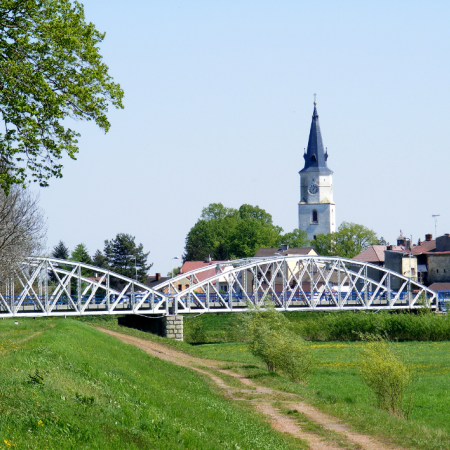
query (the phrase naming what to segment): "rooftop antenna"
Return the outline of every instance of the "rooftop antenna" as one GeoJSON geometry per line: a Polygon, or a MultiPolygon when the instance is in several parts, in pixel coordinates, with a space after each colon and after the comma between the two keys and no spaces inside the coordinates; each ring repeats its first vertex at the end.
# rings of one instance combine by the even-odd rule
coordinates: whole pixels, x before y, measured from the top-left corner
{"type": "Polygon", "coordinates": [[[437,218],[441,216],[439,215],[432,215],[432,216],[435,220],[435,239],[437,239],[437,218]]]}

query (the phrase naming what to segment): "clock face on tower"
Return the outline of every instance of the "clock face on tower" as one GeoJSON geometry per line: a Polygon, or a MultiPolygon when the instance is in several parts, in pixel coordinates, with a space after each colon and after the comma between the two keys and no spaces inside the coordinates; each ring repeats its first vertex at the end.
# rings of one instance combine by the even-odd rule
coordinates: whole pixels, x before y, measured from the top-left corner
{"type": "Polygon", "coordinates": [[[309,193],[313,195],[318,193],[319,189],[318,185],[314,183],[313,183],[309,186],[308,191],[309,193]]]}

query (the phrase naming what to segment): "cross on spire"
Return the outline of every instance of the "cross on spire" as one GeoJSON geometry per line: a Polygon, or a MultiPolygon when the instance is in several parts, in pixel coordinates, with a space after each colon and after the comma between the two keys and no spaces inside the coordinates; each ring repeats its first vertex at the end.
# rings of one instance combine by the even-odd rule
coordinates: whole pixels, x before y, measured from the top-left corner
{"type": "Polygon", "coordinates": [[[318,104],[316,102],[316,93],[314,93],[314,105],[318,104]]]}

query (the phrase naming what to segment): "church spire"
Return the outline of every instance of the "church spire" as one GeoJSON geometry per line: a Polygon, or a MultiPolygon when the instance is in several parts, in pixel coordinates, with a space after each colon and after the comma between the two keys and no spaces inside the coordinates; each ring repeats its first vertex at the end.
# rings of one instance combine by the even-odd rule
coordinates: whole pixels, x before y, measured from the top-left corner
{"type": "Polygon", "coordinates": [[[314,97],[314,108],[311,125],[307,150],[304,155],[305,163],[305,167],[298,173],[310,172],[333,173],[327,166],[328,153],[324,150],[318,116],[317,109],[316,97],[314,97]]]}

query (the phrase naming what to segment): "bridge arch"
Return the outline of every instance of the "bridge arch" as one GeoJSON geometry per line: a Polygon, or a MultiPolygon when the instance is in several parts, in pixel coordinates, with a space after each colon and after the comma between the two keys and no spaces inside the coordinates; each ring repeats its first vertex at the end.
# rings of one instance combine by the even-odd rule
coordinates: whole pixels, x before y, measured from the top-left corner
{"type": "Polygon", "coordinates": [[[25,260],[10,280],[1,280],[0,289],[0,317],[29,316],[40,316],[114,314],[139,314],[153,312],[156,305],[166,303],[167,299],[164,295],[135,280],[108,270],[79,262],[50,258],[32,257],[25,260]]]}
{"type": "Polygon", "coordinates": [[[271,301],[278,310],[304,311],[321,310],[325,311],[344,310],[417,309],[424,306],[437,307],[437,296],[435,292],[415,281],[391,270],[368,263],[336,257],[312,256],[276,256],[265,258],[250,258],[220,263],[200,268],[177,276],[158,286],[158,290],[165,291],[172,301],[174,311],[180,313],[221,312],[230,312],[246,309],[249,303],[263,305],[265,301],[271,301]],[[189,286],[180,292],[178,286],[189,286]]]}

